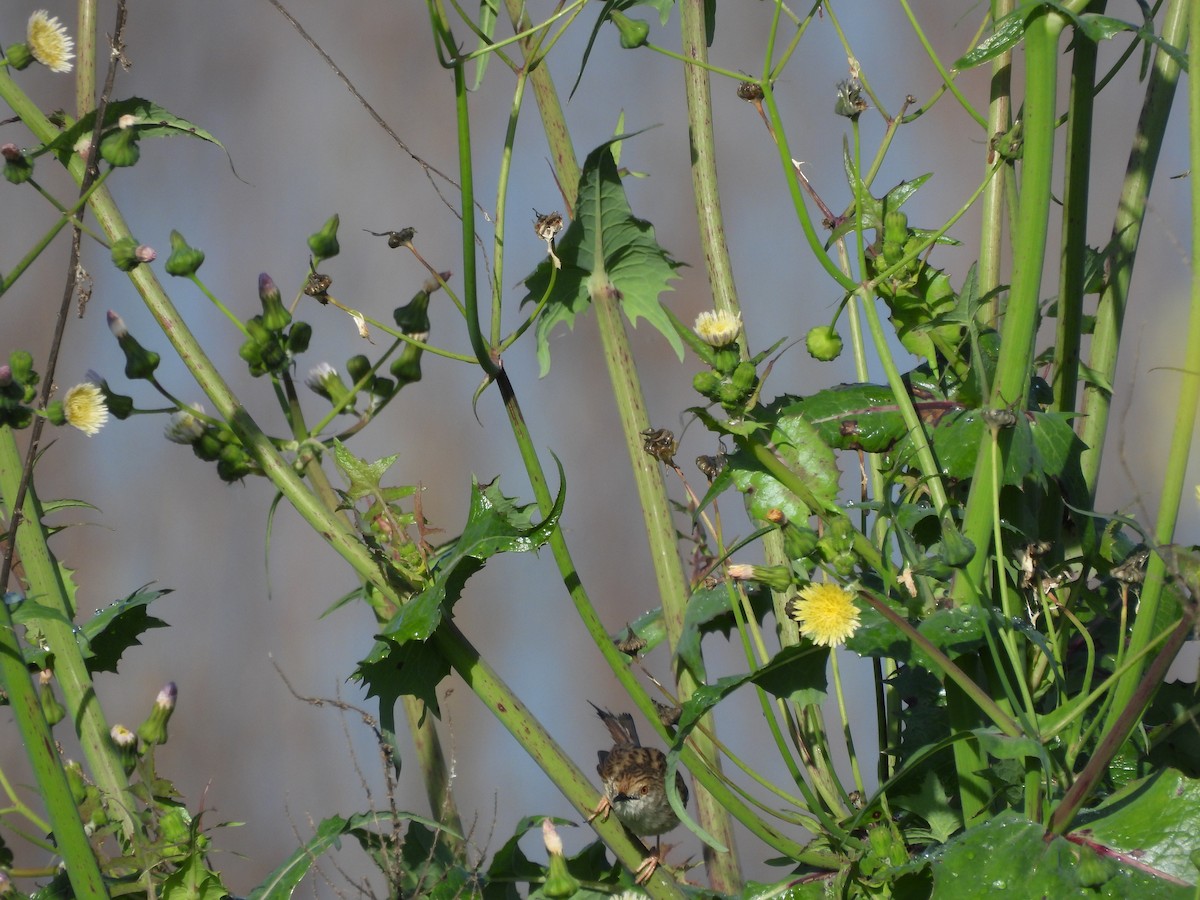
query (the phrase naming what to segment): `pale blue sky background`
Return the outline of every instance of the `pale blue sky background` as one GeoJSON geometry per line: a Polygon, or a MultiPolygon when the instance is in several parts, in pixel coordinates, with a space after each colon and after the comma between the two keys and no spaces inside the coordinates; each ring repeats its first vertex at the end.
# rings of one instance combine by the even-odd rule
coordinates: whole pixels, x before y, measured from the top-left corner
{"type": "MultiPolygon", "coordinates": [[[[160,766],[211,819],[247,825],[216,837],[217,862],[233,890],[245,893],[327,815],[355,812],[369,805],[350,760],[351,745],[378,804],[381,777],[366,729],[294,700],[272,666],[277,663],[301,694],[361,698],[344,680],[371,645],[371,616],[355,606],[317,620],[355,582],[349,570],[285,507],[276,518],[268,564],[264,545],[272,491],[262,479],[227,487],[187,450],[163,441],[161,416],[110,424],[97,438],[60,432],[39,473],[42,495],[84,498],[102,513],[75,512],[55,548],[78,575],[81,609],[98,608],[148,582],[176,590],[152,609],[173,627],[151,633],[99,687],[111,720],[137,726],[165,680],[178,682],[180,704],[160,766]]],[[[208,254],[201,274],[212,289],[243,316],[257,311],[256,278],[269,271],[289,297],[305,276],[306,236],[339,211],[343,254],[326,265],[336,298],[386,320],[426,277],[414,259],[362,231],[415,226],[419,250],[436,266],[457,270],[458,225],[419,169],[369,118],[311,49],[265,1],[134,4],[126,40],[132,70],[119,75],[116,97],[142,95],[210,130],[225,143],[242,182],[219,149],[198,141],[144,141],[141,164],[109,182],[138,238],[166,255],[172,227],[208,254]]],[[[554,337],[552,375],[540,382],[530,340],[504,357],[541,450],[564,460],[569,490],[564,526],[582,576],[612,629],[654,604],[653,578],[592,320],[554,337]]],[[[585,700],[620,704],[613,679],[588,644],[548,555],[492,559],[457,608],[457,620],[516,691],[589,772],[606,736],[585,700]]],[[[610,135],[623,108],[628,131],[659,125],[625,144],[623,163],[650,176],[626,184],[635,214],[655,222],[659,242],[688,265],[667,301],[685,321],[710,305],[691,203],[682,77],[677,63],[648,52],[623,52],[611,27],[602,32],[568,115],[580,158],[610,135]]],[[[1186,182],[1166,180],[1185,169],[1185,132],[1175,123],[1163,155],[1131,296],[1127,348],[1117,381],[1124,455],[1137,482],[1122,473],[1114,441],[1100,508],[1134,512],[1138,497],[1153,509],[1172,407],[1186,305],[1186,182]]],[[[828,321],[841,294],[808,256],[768,137],[753,109],[735,98],[733,82],[716,81],[714,110],[724,205],[750,342],[755,350],[828,321]]],[[[399,453],[392,478],[425,485],[424,514],[451,535],[461,529],[472,473],[528,500],[529,492],[495,391],[483,395],[477,424],[470,411],[477,370],[427,357],[424,377],[352,446],[366,458],[399,453]]],[[[447,172],[456,168],[452,78],[436,64],[423,3],[293,1],[290,8],[413,150],[447,172]]],[[[450,679],[444,728],[474,845],[495,850],[525,813],[572,815],[570,808],[468,690],[450,679]]],[[[832,208],[848,200],[840,154],[848,123],[832,114],[835,83],[846,77],[846,58],[828,19],[816,21],[776,87],[794,154],[832,208]]],[[[937,172],[907,208],[914,225],[934,226],[957,209],[978,182],[986,150],[982,136],[946,97],[922,120],[901,130],[876,186],[937,172]]],[[[96,368],[122,390],[122,358],[104,323],[104,310],[115,309],[147,347],[168,346],[136,294],[94,244],[84,257],[96,288],[85,319],[71,321],[57,380],[65,388],[96,368]]],[[[843,22],[865,71],[893,113],[908,92],[923,100],[939,83],[895,5],[849,6],[843,22]]],[[[561,207],[532,103],[522,117],[514,159],[506,284],[509,322],[517,322],[518,282],[545,254],[522,217],[561,207]]],[[[1097,123],[1092,244],[1104,244],[1141,96],[1132,68],[1106,90],[1097,123]]],[[[43,357],[62,286],[63,239],[0,302],[0,354],[20,345],[43,357]]],[[[245,376],[235,331],[192,286],[169,280],[175,301],[253,414],[277,433],[282,425],[267,382],[245,376]]],[[[693,359],[680,364],[662,339],[644,325],[632,334],[654,424],[682,431],[681,411],[692,403],[693,359]]],[[[513,77],[493,61],[486,87],[472,97],[478,197],[490,209],[513,77]]],[[[713,61],[732,70],[758,71],[770,4],[741,3],[722,5],[713,61]]],[[[10,268],[52,213],[34,194],[4,185],[0,198],[0,270],[10,268]]],[[[852,377],[850,361],[817,366],[798,345],[783,356],[772,373],[769,391],[807,393],[852,377]]],[[[929,1],[913,4],[947,61],[968,47],[980,7],[929,1]]],[[[338,364],[363,349],[345,317],[311,304],[300,311],[317,331],[304,368],[323,359],[338,364]]],[[[598,3],[549,59],[558,87],[570,89],[598,3]]],[[[34,67],[18,77],[46,109],[72,105],[71,79],[34,67]]],[[[965,246],[936,254],[958,285],[974,257],[978,220],[969,214],[953,231],[965,246]]],[[[736,739],[762,733],[756,704],[748,697],[720,707],[722,732],[736,739]]],[[[449,303],[433,298],[433,341],[464,350],[467,342],[449,303]]],[[[0,11],[0,40],[18,40],[30,6],[8,3],[0,11]]],[[[159,375],[179,396],[200,398],[182,365],[167,358],[159,375]]],[[[400,806],[426,813],[414,765],[403,774],[400,806]]],[[[772,776],[785,777],[763,742],[745,741],[737,747],[772,776]]],[[[693,428],[684,438],[681,461],[716,449],[693,428]]],[[[868,155],[883,133],[880,117],[871,111],[861,121],[868,155]]],[[[960,83],[975,103],[985,101],[986,76],[970,72],[960,83]]],[[[1179,537],[1197,540],[1197,510],[1188,503],[1179,537]]],[[[738,671],[737,655],[717,653],[712,672],[738,671]]],[[[43,163],[37,173],[65,197],[68,189],[43,163]]],[[[676,47],[675,20],[651,39],[676,47]]],[[[71,22],[71,4],[46,0],[51,12],[71,22]]],[[[143,407],[157,405],[146,386],[130,388],[143,407]]],[[[662,678],[669,668],[661,650],[647,664],[662,678]]],[[[681,857],[699,850],[696,840],[680,831],[681,857]]],[[[28,143],[12,125],[0,129],[0,140],[28,143]]],[[[1134,3],[1122,3],[1109,14],[1140,18],[1134,3]]],[[[583,830],[565,836],[571,850],[592,838],[583,830]]],[[[861,667],[850,684],[867,698],[861,667]]],[[[110,30],[114,11],[106,3],[100,22],[110,30]]]]}

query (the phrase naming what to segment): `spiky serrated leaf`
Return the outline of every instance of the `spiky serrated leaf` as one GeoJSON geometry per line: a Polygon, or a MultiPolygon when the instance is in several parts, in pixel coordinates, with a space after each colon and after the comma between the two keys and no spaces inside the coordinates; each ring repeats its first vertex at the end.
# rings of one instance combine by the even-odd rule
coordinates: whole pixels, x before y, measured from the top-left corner
{"type": "Polygon", "coordinates": [[[588,155],[581,174],[574,219],[563,233],[555,251],[563,266],[555,273],[551,259],[546,260],[524,281],[529,293],[521,303],[537,303],[551,287],[551,275],[555,276],[550,299],[540,315],[536,328],[540,376],[544,376],[550,369],[549,337],[560,322],[573,329],[576,317],[586,310],[591,301],[588,285],[591,276],[601,270],[621,294],[620,306],[634,326],[643,317],[666,338],[682,361],[683,344],[657,298],[669,287],[679,265],[656,241],[652,224],[633,217],[611,151],[610,140],[588,155]],[[601,260],[596,261],[596,246],[600,247],[601,260]]]}
{"type": "Polygon", "coordinates": [[[91,655],[86,661],[89,672],[117,672],[117,666],[124,652],[130,647],[140,645],[139,637],[150,629],[167,627],[167,623],[149,614],[147,608],[151,602],[171,592],[169,589],[151,590],[140,588],[128,597],[100,610],[89,620],[83,624],[80,630],[90,647],[91,655]]]}
{"type": "MultiPolygon", "coordinates": [[[[184,136],[196,137],[225,149],[221,142],[210,133],[191,122],[176,115],[145,98],[133,97],[110,102],[105,109],[104,127],[109,128],[116,125],[123,116],[134,116],[134,123],[130,127],[136,130],[139,137],[184,136]]],[[[73,124],[54,139],[29,155],[35,157],[48,152],[54,153],[64,164],[79,140],[92,135],[95,122],[94,110],[73,124]]]]}
{"type": "Polygon", "coordinates": [[[350,452],[341,441],[334,440],[334,455],[336,463],[348,482],[348,487],[345,493],[350,500],[355,501],[368,496],[376,497],[381,495],[383,490],[381,480],[387,469],[398,459],[398,455],[393,455],[371,462],[361,459],[350,452]]]}

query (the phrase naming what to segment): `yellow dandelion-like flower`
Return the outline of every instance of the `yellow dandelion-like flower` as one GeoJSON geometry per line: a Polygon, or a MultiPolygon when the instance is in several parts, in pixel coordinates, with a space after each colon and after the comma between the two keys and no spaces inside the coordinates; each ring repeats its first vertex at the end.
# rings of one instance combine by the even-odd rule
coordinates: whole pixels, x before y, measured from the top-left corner
{"type": "Polygon", "coordinates": [[[714,347],[724,347],[736,340],[741,328],[741,315],[719,310],[717,311],[706,311],[699,314],[694,325],[694,331],[704,342],[714,347]]]}
{"type": "Polygon", "coordinates": [[[801,634],[811,639],[815,644],[830,647],[843,643],[853,635],[860,622],[860,613],[854,604],[852,595],[839,585],[825,582],[810,584],[799,591],[798,597],[789,600],[785,611],[798,625],[801,634]]]}
{"type": "Polygon", "coordinates": [[[27,26],[27,44],[35,60],[57,73],[69,73],[72,68],[74,42],[58,19],[50,16],[46,10],[37,10],[30,16],[27,26]]]}
{"type": "Polygon", "coordinates": [[[108,411],[102,391],[97,385],[86,382],[75,386],[68,390],[63,400],[63,414],[66,422],[89,436],[95,435],[108,420],[108,411]]]}

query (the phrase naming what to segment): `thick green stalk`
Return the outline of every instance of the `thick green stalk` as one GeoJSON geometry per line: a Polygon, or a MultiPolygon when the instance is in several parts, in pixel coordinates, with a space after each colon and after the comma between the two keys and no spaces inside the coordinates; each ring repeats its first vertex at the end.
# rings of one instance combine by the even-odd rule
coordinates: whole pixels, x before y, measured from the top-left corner
{"type": "MultiPolygon", "coordinates": [[[[1173,540],[1181,499],[1185,493],[1191,495],[1191,486],[1186,479],[1200,395],[1200,244],[1200,184],[1194,174],[1200,170],[1200,91],[1195,73],[1200,72],[1200,50],[1192,39],[1189,55],[1192,76],[1189,80],[1189,126],[1193,177],[1190,181],[1192,194],[1192,283],[1185,355],[1180,367],[1180,385],[1172,439],[1163,479],[1154,534],[1156,544],[1162,546],[1173,540]]],[[[1156,553],[1151,555],[1142,589],[1138,611],[1130,636],[1129,651],[1136,652],[1153,639],[1164,583],[1165,570],[1162,557],[1156,553]]],[[[1124,674],[1116,687],[1106,721],[1106,729],[1115,727],[1118,718],[1133,696],[1141,674],[1141,665],[1124,674]]],[[[1168,39],[1182,47],[1187,41],[1188,19],[1180,15],[1182,32],[1175,31],[1168,39]]],[[[1200,5],[1193,0],[1190,5],[1192,35],[1200,33],[1200,5]]],[[[1151,162],[1147,176],[1147,190],[1153,169],[1151,162]]]]}
{"type": "Polygon", "coordinates": [[[95,108],[96,102],[95,92],[96,68],[97,0],[78,0],[77,9],[77,31],[75,35],[75,56],[76,119],[81,118],[95,108]]]}
{"type": "MultiPolygon", "coordinates": [[[[95,900],[107,900],[108,895],[99,866],[72,795],[53,736],[44,716],[39,698],[26,665],[7,603],[0,603],[0,683],[7,695],[8,702],[52,826],[55,843],[66,864],[72,887],[77,897],[95,900]]],[[[0,430],[0,456],[10,464],[14,462],[17,480],[21,473],[20,456],[11,429],[6,426],[0,430]]],[[[42,526],[30,491],[26,496],[25,510],[19,535],[29,532],[41,532],[42,526]]],[[[0,491],[6,507],[11,501],[15,486],[6,477],[0,491]]],[[[7,472],[12,465],[0,467],[7,472]]]]}
{"type": "MultiPolygon", "coordinates": [[[[1044,262],[1054,158],[1055,96],[1058,39],[1065,23],[1060,14],[1045,9],[1031,17],[1025,35],[1027,69],[1025,105],[1025,140],[1021,192],[1011,286],[1002,329],[1001,347],[990,401],[992,408],[1023,407],[1028,392],[1039,311],[1040,288],[1044,262]]],[[[964,535],[975,545],[976,554],[954,581],[954,600],[969,603],[988,603],[985,578],[993,525],[992,518],[994,485],[991,476],[991,443],[982,440],[963,522],[964,535]]],[[[1008,443],[1002,434],[1000,446],[1004,466],[1008,443]]]]}
{"type": "MultiPolygon", "coordinates": [[[[1091,497],[1095,497],[1112,399],[1111,393],[1105,386],[1113,383],[1132,273],[1148,199],[1180,72],[1179,66],[1167,54],[1156,52],[1148,80],[1142,108],[1127,164],[1125,178],[1117,205],[1109,251],[1109,277],[1098,305],[1089,366],[1098,376],[1097,381],[1084,384],[1080,436],[1087,448],[1082,454],[1081,469],[1091,497]]],[[[1187,15],[1195,0],[1171,0],[1163,24],[1162,39],[1176,47],[1185,48],[1188,38],[1187,15]]]]}
{"type": "MultiPolygon", "coordinates": [[[[61,688],[92,777],[105,800],[105,806],[110,818],[120,823],[124,839],[133,840],[139,831],[134,815],[137,804],[110,738],[110,730],[74,632],[75,614],[59,568],[48,547],[41,506],[31,483],[26,492],[16,542],[30,586],[40,605],[50,608],[55,614],[38,620],[37,624],[55,655],[54,671],[61,688]]],[[[0,430],[0,496],[11,515],[23,469],[21,456],[10,428],[0,430]]]]}
{"type": "MultiPolygon", "coordinates": [[[[1004,210],[1004,197],[1006,185],[1013,174],[1012,165],[1002,167],[988,184],[982,197],[980,256],[978,271],[978,285],[981,297],[997,290],[1001,282],[1001,258],[1004,210]]],[[[991,94],[988,112],[987,133],[990,137],[1007,132],[1011,126],[1011,85],[1012,51],[1007,51],[993,60],[991,68],[991,94]]],[[[1012,10],[1014,0],[992,0],[991,17],[993,21],[999,21],[1012,10]]],[[[988,313],[987,324],[994,326],[998,320],[998,297],[993,296],[987,305],[988,313]]]]}
{"type": "MultiPolygon", "coordinates": [[[[1023,410],[1029,383],[1039,312],[1039,302],[1050,204],[1054,154],[1055,104],[1058,41],[1064,22],[1059,14],[1044,9],[1029,20],[1025,34],[1026,65],[1025,146],[1011,289],[1003,323],[1001,349],[990,401],[992,408],[1016,407],[1023,410]]],[[[1003,434],[999,443],[981,441],[963,521],[963,535],[974,544],[975,554],[954,581],[953,596],[958,603],[992,604],[985,582],[992,538],[996,485],[992,475],[992,453],[999,449],[1001,467],[1005,467],[1009,440],[1003,434]]],[[[975,741],[955,742],[954,753],[964,820],[969,823],[984,810],[992,791],[984,776],[987,757],[975,741]]],[[[953,730],[968,730],[980,724],[980,710],[955,686],[947,685],[948,712],[953,730]]],[[[969,676],[979,679],[983,670],[967,661],[969,676]]]]}
{"type": "MultiPolygon", "coordinates": [[[[1062,243],[1057,306],[1057,335],[1053,375],[1054,409],[1061,411],[1073,411],[1076,407],[1082,332],[1084,284],[1087,253],[1087,224],[1089,201],[1091,150],[1098,45],[1077,32],[1072,62],[1067,132],[1062,221],[1062,243]]],[[[1098,0],[1089,11],[1102,14],[1105,2],[1098,0]]]]}

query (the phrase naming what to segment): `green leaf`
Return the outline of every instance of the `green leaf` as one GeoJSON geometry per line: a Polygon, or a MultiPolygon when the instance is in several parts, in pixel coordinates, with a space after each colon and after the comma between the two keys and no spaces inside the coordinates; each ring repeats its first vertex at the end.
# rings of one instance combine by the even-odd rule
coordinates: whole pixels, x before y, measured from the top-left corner
{"type": "Polygon", "coordinates": [[[524,281],[529,292],[521,303],[536,303],[545,295],[555,274],[553,290],[535,328],[541,377],[550,369],[549,339],[555,327],[562,323],[571,328],[592,301],[587,282],[595,274],[602,271],[621,294],[620,304],[633,326],[643,317],[665,337],[682,361],[684,348],[658,298],[676,276],[675,271],[680,265],[656,242],[652,224],[633,217],[610,148],[611,140],[589,154],[581,174],[574,219],[563,233],[555,250],[563,266],[554,274],[552,261],[547,259],[524,281]],[[597,261],[594,248],[600,247],[601,258],[597,261]]]}
{"type": "Polygon", "coordinates": [[[1076,823],[1076,831],[1088,834],[1090,839],[1112,849],[1136,855],[1141,863],[1190,883],[1196,881],[1196,867],[1191,858],[1197,847],[1196,835],[1200,833],[1200,781],[1186,777],[1176,770],[1158,771],[1121,789],[1094,808],[1081,813],[1076,823]]]}
{"type": "MultiPolygon", "coordinates": [[[[477,24],[479,35],[477,46],[477,51],[481,51],[490,46],[494,36],[498,13],[499,0],[481,0],[479,7],[479,16],[477,24]]],[[[476,59],[474,84],[472,90],[478,90],[482,84],[487,67],[492,53],[484,53],[476,59]]]]}
{"type": "MultiPolygon", "coordinates": [[[[834,452],[799,410],[792,406],[775,403],[763,410],[763,418],[773,417],[769,439],[770,445],[781,461],[808,487],[815,502],[832,504],[837,497],[840,477],[834,452]]],[[[728,457],[728,467],[737,488],[748,496],[748,506],[752,515],[764,521],[771,510],[778,509],[791,521],[802,521],[820,510],[810,508],[806,502],[786,488],[746,450],[740,448],[728,457]]]]}
{"type": "Polygon", "coordinates": [[[207,867],[204,853],[197,850],[189,855],[161,884],[158,895],[163,900],[224,900],[229,894],[218,874],[207,867]]]}
{"type": "Polygon", "coordinates": [[[334,454],[336,463],[349,484],[346,495],[353,502],[368,496],[379,497],[383,490],[380,482],[387,469],[398,459],[398,455],[387,456],[371,463],[359,458],[350,452],[341,441],[334,439],[334,454]]]}
{"type": "Polygon", "coordinates": [[[1041,8],[1039,3],[1027,3],[1007,15],[995,24],[992,34],[953,64],[953,69],[961,71],[978,66],[1013,48],[1023,38],[1027,20],[1036,9],[1041,8]]]}
{"type": "MultiPolygon", "coordinates": [[[[189,121],[177,116],[147,99],[135,97],[109,103],[105,109],[104,128],[107,129],[117,125],[122,116],[134,116],[136,120],[132,126],[140,137],[179,136],[195,137],[215,144],[225,150],[224,146],[210,133],[189,121]]],[[[95,121],[95,110],[65,130],[53,140],[29,154],[35,157],[51,151],[65,164],[80,139],[93,133],[95,121]]]]}
{"type": "Polygon", "coordinates": [[[931,771],[927,771],[919,793],[915,794],[889,794],[889,800],[894,806],[914,813],[928,824],[931,836],[938,843],[944,843],[956,832],[962,828],[962,818],[960,813],[951,807],[948,796],[939,778],[931,771]]]}
{"type": "Polygon", "coordinates": [[[357,814],[348,819],[333,815],[319,823],[313,837],[300,847],[251,891],[247,900],[283,900],[291,896],[297,886],[320,856],[332,849],[340,849],[342,835],[356,835],[367,826],[378,822],[415,821],[451,834],[455,833],[428,819],[411,813],[400,813],[394,816],[385,812],[375,812],[368,814],[357,814]]]}
{"type": "Polygon", "coordinates": [[[125,650],[141,643],[138,638],[149,629],[167,627],[167,623],[149,614],[147,608],[152,601],[172,592],[168,589],[160,590],[148,590],[140,588],[128,597],[98,611],[91,619],[84,623],[80,631],[90,646],[91,657],[86,660],[89,672],[117,672],[118,664],[125,650]]]}
{"type": "Polygon", "coordinates": [[[890,871],[896,876],[929,866],[934,878],[933,896],[943,900],[989,900],[998,896],[1067,898],[1138,898],[1142,900],[1180,900],[1194,896],[1192,886],[1169,883],[1143,870],[1122,866],[1061,837],[1048,838],[1044,826],[1027,820],[1012,812],[1004,811],[984,823],[962,833],[910,863],[890,871]]]}

